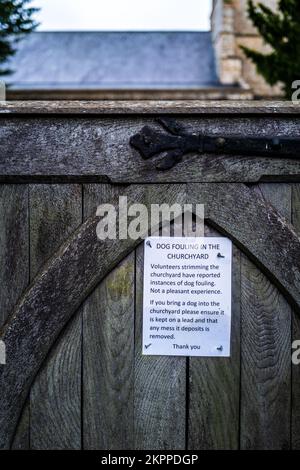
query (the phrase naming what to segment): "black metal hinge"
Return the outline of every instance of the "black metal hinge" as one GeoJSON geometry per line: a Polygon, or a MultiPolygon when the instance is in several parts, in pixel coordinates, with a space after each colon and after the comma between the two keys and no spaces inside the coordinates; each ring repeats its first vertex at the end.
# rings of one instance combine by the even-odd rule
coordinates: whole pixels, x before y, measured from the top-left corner
{"type": "Polygon", "coordinates": [[[237,136],[208,136],[193,132],[189,132],[185,129],[177,122],[169,118],[161,118],[157,120],[167,132],[161,132],[148,126],[143,127],[142,130],[130,138],[130,144],[139,151],[143,159],[147,159],[165,152],[165,158],[155,167],[159,170],[167,170],[173,167],[182,160],[183,156],[188,153],[236,155],[254,156],[255,157],[263,156],[273,158],[281,158],[300,159],[300,138],[280,137],[276,136],[267,138],[258,138],[250,136],[245,137],[237,136]]]}

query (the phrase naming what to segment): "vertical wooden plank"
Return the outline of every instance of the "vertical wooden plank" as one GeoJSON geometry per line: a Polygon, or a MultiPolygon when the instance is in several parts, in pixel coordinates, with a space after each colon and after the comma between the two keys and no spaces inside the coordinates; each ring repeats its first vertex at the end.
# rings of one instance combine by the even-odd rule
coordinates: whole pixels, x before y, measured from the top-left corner
{"type": "MultiPolygon", "coordinates": [[[[30,399],[30,440],[32,449],[81,449],[81,443],[81,310],[77,315],[73,318],[57,341],[45,363],[39,372],[32,387],[30,399]]],[[[30,237],[31,259],[31,277],[32,279],[41,267],[66,239],[82,222],[82,196],[81,185],[30,185],[30,237]]]]}
{"type": "Polygon", "coordinates": [[[29,400],[25,404],[21,414],[19,422],[17,426],[11,448],[13,450],[30,450],[30,413],[29,400]]]}
{"type": "MultiPolygon", "coordinates": [[[[90,296],[84,304],[83,326],[83,445],[85,449],[110,449],[127,450],[133,448],[133,379],[134,355],[134,252],[123,260],[102,282],[90,296]]],[[[118,188],[108,185],[85,185],[84,190],[84,212],[85,218],[95,212],[98,205],[104,203],[111,203],[113,198],[123,188],[118,188]]]]}
{"type": "Polygon", "coordinates": [[[3,326],[8,316],[12,311],[18,299],[27,286],[29,281],[29,260],[28,217],[28,186],[24,185],[0,185],[0,258],[1,262],[0,267],[0,326],[3,326]]]}
{"type": "MultiPolygon", "coordinates": [[[[241,449],[286,449],[290,447],[290,405],[291,383],[290,349],[291,333],[291,313],[289,305],[273,284],[267,278],[246,256],[242,256],[241,297],[242,301],[241,316],[242,321],[241,388],[241,449]]],[[[291,214],[291,191],[289,185],[281,184],[260,185],[260,190],[268,201],[284,215],[289,221],[291,214]]]]}
{"type": "MultiPolygon", "coordinates": [[[[292,431],[291,435],[292,443],[292,449],[296,450],[300,450],[300,405],[299,401],[300,391],[300,365],[292,365],[292,431]]],[[[296,231],[300,234],[300,184],[292,184],[292,222],[294,227],[296,231]]],[[[300,340],[300,320],[299,315],[293,314],[292,321],[293,324],[292,329],[292,341],[300,340]]]]}
{"type": "MultiPolygon", "coordinates": [[[[144,248],[142,243],[136,250],[136,297],[135,302],[136,306],[135,337],[135,367],[134,426],[134,448],[138,450],[172,450],[176,449],[181,450],[186,448],[187,414],[187,359],[183,357],[157,356],[142,356],[142,347],[143,293],[143,280],[144,248]]],[[[174,186],[174,197],[173,201],[182,204],[186,202],[186,185],[174,186]]],[[[174,226],[171,226],[171,236],[174,235],[174,226]]],[[[162,235],[161,229],[156,235],[162,235]]],[[[162,199],[154,202],[163,203],[162,199]]]]}
{"type": "Polygon", "coordinates": [[[135,380],[134,415],[135,425],[134,434],[135,442],[134,449],[175,450],[185,449],[186,441],[186,357],[152,356],[142,356],[142,323],[143,301],[143,261],[144,257],[143,244],[136,249],[136,301],[135,350],[135,380]]]}
{"type": "MultiPolygon", "coordinates": [[[[29,228],[28,205],[28,185],[0,185],[0,287],[0,328],[4,324],[8,316],[12,311],[19,298],[29,283],[29,228]]],[[[29,416],[28,409],[25,408],[17,428],[12,448],[17,449],[29,449],[29,416]]]]}
{"type": "MultiPolygon", "coordinates": [[[[237,449],[239,444],[239,404],[240,382],[240,251],[233,245],[232,258],[232,315],[231,338],[231,358],[200,358],[190,357],[189,410],[188,449],[198,450],[225,449],[237,449]]],[[[221,236],[216,231],[206,228],[205,236],[221,236]]]]}

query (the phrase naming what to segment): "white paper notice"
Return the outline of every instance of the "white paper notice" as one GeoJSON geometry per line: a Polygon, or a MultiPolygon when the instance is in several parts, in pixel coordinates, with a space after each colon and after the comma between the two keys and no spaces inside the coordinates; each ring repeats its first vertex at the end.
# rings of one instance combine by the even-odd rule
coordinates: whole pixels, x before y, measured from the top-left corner
{"type": "Polygon", "coordinates": [[[171,237],[150,237],[145,240],[144,273],[143,321],[143,355],[197,356],[209,356],[226,357],[230,356],[231,306],[231,283],[232,243],[228,238],[214,237],[183,238],[171,237]]]}

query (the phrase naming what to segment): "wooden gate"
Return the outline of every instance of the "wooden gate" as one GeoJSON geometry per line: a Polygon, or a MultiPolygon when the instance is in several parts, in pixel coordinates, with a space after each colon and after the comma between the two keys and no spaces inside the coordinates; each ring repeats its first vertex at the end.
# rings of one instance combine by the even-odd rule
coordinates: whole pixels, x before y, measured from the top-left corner
{"type": "Polygon", "coordinates": [[[291,363],[291,342],[300,338],[300,205],[300,161],[259,157],[188,154],[177,166],[166,172],[157,172],[153,161],[143,161],[129,143],[130,137],[147,124],[155,127],[155,115],[171,114],[189,129],[219,136],[299,136],[300,124],[297,108],[284,102],[275,104],[166,103],[94,103],[74,104],[7,104],[0,113],[0,221],[0,303],[1,339],[6,344],[7,364],[0,366],[0,442],[2,448],[29,449],[218,449],[299,448],[300,408],[297,398],[300,391],[300,367],[291,363]],[[231,358],[150,357],[141,355],[143,247],[139,240],[98,240],[96,234],[96,206],[105,202],[117,204],[118,195],[126,195],[129,203],[204,203],[207,232],[228,236],[234,242],[231,358]]]}

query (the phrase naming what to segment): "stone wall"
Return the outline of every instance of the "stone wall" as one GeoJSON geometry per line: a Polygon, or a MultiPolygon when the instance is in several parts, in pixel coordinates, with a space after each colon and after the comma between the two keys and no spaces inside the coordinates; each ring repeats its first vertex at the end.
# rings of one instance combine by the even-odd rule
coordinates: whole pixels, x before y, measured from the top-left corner
{"type": "MultiPolygon", "coordinates": [[[[244,55],[240,48],[240,44],[261,51],[267,51],[268,47],[263,42],[248,17],[247,10],[247,0],[213,0],[213,10],[211,19],[213,40],[217,63],[217,69],[221,83],[228,85],[238,84],[244,89],[251,90],[254,96],[259,97],[272,97],[281,95],[280,86],[270,87],[261,76],[257,73],[255,65],[248,59],[244,55]]],[[[275,10],[277,5],[277,0],[262,0],[260,1],[275,10]]]]}

